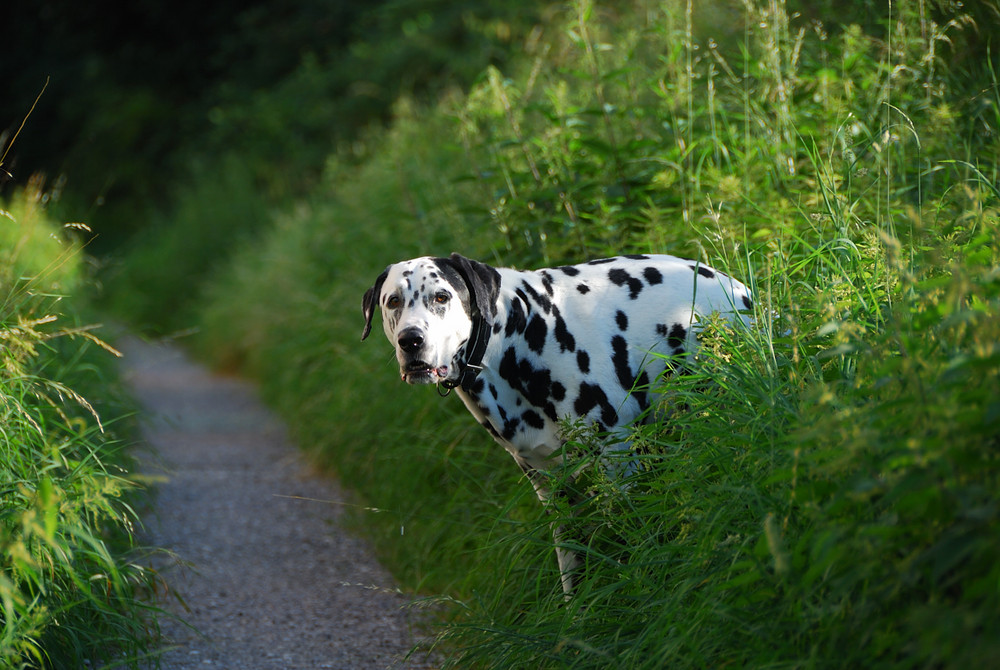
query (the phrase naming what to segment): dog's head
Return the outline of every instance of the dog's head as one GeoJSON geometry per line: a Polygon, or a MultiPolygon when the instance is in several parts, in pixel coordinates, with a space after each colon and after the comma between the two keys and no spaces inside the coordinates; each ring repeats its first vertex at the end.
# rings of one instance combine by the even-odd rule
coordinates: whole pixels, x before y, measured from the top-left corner
{"type": "Polygon", "coordinates": [[[500,276],[495,269],[455,254],[448,258],[423,257],[389,265],[364,294],[363,309],[365,320],[362,341],[369,335],[376,306],[381,309],[385,334],[395,348],[402,380],[412,384],[438,383],[459,378],[474,321],[480,315],[488,321],[495,315],[500,276]]]}

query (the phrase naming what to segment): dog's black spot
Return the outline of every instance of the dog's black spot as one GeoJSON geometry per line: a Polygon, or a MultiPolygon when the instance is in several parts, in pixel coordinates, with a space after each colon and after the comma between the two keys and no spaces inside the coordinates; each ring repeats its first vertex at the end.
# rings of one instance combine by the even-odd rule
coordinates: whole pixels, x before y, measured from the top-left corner
{"type": "Polygon", "coordinates": [[[577,363],[580,370],[583,374],[589,374],[590,370],[590,359],[588,353],[585,351],[581,350],[577,352],[577,363]]]}
{"type": "Polygon", "coordinates": [[[579,417],[587,416],[594,408],[601,407],[600,429],[604,431],[607,427],[616,425],[618,421],[618,416],[616,411],[609,401],[606,394],[600,385],[583,382],[580,386],[579,394],[574,404],[574,410],[579,417]]]}
{"type": "Polygon", "coordinates": [[[562,401],[565,397],[566,393],[566,389],[564,385],[558,382],[552,382],[550,390],[552,398],[557,402],[562,401]]]}
{"type": "Polygon", "coordinates": [[[648,260],[650,256],[639,254],[628,254],[623,257],[632,260],[648,260]]]}
{"type": "Polygon", "coordinates": [[[622,286],[628,282],[631,277],[627,271],[621,268],[615,268],[609,271],[608,276],[611,282],[618,286],[622,286]]]}
{"type": "Polygon", "coordinates": [[[745,309],[750,310],[752,309],[753,305],[751,298],[746,293],[742,297],[742,301],[745,309]]]}
{"type": "Polygon", "coordinates": [[[495,439],[500,439],[501,437],[500,435],[494,427],[489,421],[483,420],[481,424],[493,437],[495,439]]]}
{"type": "Polygon", "coordinates": [[[669,332],[667,340],[669,346],[676,349],[682,347],[687,336],[687,332],[683,326],[679,323],[675,323],[669,332]]]}
{"type": "Polygon", "coordinates": [[[715,277],[715,274],[709,269],[703,266],[699,265],[690,265],[689,267],[696,272],[701,276],[705,278],[711,279],[715,277]]]}
{"type": "MultiPolygon", "coordinates": [[[[686,334],[686,332],[681,324],[675,324],[672,332],[666,325],[661,323],[656,325],[656,331],[658,335],[667,339],[667,343],[672,349],[672,354],[680,354],[684,353],[684,349],[683,345],[686,334]]],[[[674,362],[666,359],[665,364],[666,370],[672,372],[675,368],[674,362]]]]}
{"type": "Polygon", "coordinates": [[[502,378],[507,379],[514,377],[517,373],[517,352],[514,345],[507,347],[502,356],[498,372],[502,378]]]}
{"type": "Polygon", "coordinates": [[[476,381],[474,382],[469,390],[469,392],[473,397],[477,397],[482,394],[485,388],[485,381],[482,377],[477,377],[476,381]]]}
{"type": "Polygon", "coordinates": [[[505,336],[509,338],[515,333],[523,333],[526,327],[527,321],[523,305],[522,300],[516,299],[511,301],[511,305],[506,322],[505,332],[505,336]]]}
{"type": "Polygon", "coordinates": [[[554,295],[553,286],[553,278],[548,272],[542,271],[540,275],[542,279],[542,283],[546,293],[550,296],[554,295]]]}
{"type": "Polygon", "coordinates": [[[635,381],[632,395],[637,401],[640,413],[644,412],[649,406],[648,394],[649,390],[649,378],[648,373],[644,370],[635,381]]]}
{"type": "Polygon", "coordinates": [[[612,360],[619,383],[625,391],[630,391],[635,383],[635,378],[632,373],[629,363],[628,347],[627,342],[623,336],[619,335],[615,335],[611,340],[611,345],[613,353],[612,360]]]}
{"type": "Polygon", "coordinates": [[[535,314],[528,324],[524,332],[525,341],[530,349],[540,354],[543,352],[547,335],[548,329],[545,319],[539,314],[535,314]]]}
{"type": "Polygon", "coordinates": [[[515,294],[521,301],[526,312],[530,312],[531,308],[529,300],[527,294],[520,288],[515,289],[515,294]]]}
{"type": "Polygon", "coordinates": [[[553,421],[558,420],[554,404],[549,400],[552,393],[552,385],[551,370],[544,368],[535,368],[527,359],[518,359],[515,347],[511,346],[504,353],[498,369],[498,374],[533,407],[542,410],[547,417],[553,421]]]}
{"type": "Polygon", "coordinates": [[[628,328],[628,317],[623,311],[619,310],[616,313],[616,323],[620,331],[626,331],[628,328]]]}
{"type": "Polygon", "coordinates": [[[498,392],[496,386],[492,384],[490,384],[488,388],[491,395],[494,399],[494,400],[498,399],[498,392]]]}
{"type": "Polygon", "coordinates": [[[577,267],[573,266],[562,266],[558,268],[558,269],[568,276],[574,276],[579,275],[580,271],[577,267]]]}
{"type": "Polygon", "coordinates": [[[511,442],[516,435],[520,424],[520,418],[515,418],[510,420],[504,421],[504,425],[502,435],[506,441],[511,442]]]}
{"type": "Polygon", "coordinates": [[[502,424],[502,429],[500,433],[504,440],[511,442],[516,435],[520,427],[521,421],[520,417],[511,417],[501,405],[498,407],[499,419],[502,424]]]}
{"type": "Polygon", "coordinates": [[[574,336],[568,330],[565,319],[564,320],[557,308],[553,307],[555,318],[554,334],[557,342],[559,343],[561,352],[571,352],[575,351],[576,345],[574,336]]]}
{"type": "Polygon", "coordinates": [[[629,363],[628,344],[624,337],[617,335],[612,338],[611,343],[613,352],[612,359],[618,380],[622,388],[630,393],[633,398],[637,401],[640,413],[646,410],[649,405],[648,395],[649,387],[649,377],[647,371],[642,371],[637,378],[633,373],[629,363]]]}
{"type": "Polygon", "coordinates": [[[582,294],[586,294],[590,291],[590,287],[583,283],[581,283],[576,286],[578,292],[582,294]]]}
{"type": "Polygon", "coordinates": [[[636,299],[643,289],[643,285],[642,281],[631,275],[625,270],[621,268],[615,268],[609,271],[608,276],[611,282],[618,286],[623,286],[627,284],[629,289],[629,296],[632,300],[636,299]]]}
{"type": "Polygon", "coordinates": [[[645,268],[643,272],[643,276],[650,285],[660,285],[663,281],[663,277],[661,272],[656,268],[651,266],[645,268]]]}
{"type": "Polygon", "coordinates": [[[527,426],[537,429],[542,429],[545,425],[542,417],[533,410],[527,410],[522,414],[521,418],[527,426]]]}
{"type": "Polygon", "coordinates": [[[523,292],[527,294],[532,300],[537,305],[547,314],[551,312],[553,306],[551,301],[548,296],[543,295],[539,293],[525,281],[522,284],[523,292]]]}

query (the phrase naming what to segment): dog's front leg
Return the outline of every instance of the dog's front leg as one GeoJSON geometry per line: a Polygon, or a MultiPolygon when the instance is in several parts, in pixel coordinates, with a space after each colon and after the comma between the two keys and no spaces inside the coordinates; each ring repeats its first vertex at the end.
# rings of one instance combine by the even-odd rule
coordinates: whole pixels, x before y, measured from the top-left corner
{"type": "MultiPolygon", "coordinates": [[[[580,565],[578,553],[564,546],[564,539],[566,535],[565,525],[554,521],[551,526],[560,576],[561,583],[566,599],[572,596],[574,585],[574,576],[580,565]]],[[[546,511],[551,513],[552,492],[547,485],[545,475],[529,465],[524,459],[514,456],[519,466],[531,482],[539,499],[545,507],[546,511]]]]}

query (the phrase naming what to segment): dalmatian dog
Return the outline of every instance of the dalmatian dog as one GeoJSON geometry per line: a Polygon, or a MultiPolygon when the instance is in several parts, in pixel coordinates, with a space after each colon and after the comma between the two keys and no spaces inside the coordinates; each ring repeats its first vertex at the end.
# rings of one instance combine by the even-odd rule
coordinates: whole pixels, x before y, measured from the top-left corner
{"type": "MultiPolygon", "coordinates": [[[[695,348],[698,328],[711,313],[720,313],[731,321],[748,320],[741,312],[752,308],[750,289],[729,276],[697,262],[666,255],[629,255],[534,271],[498,268],[453,253],[450,257],[422,257],[389,265],[363,296],[364,327],[362,341],[370,334],[374,311],[381,310],[385,335],[394,346],[402,380],[411,384],[437,384],[447,390],[454,389],[473,416],[507,450],[530,480],[543,504],[552,498],[543,473],[560,464],[564,420],[581,421],[610,436],[604,453],[618,455],[627,450],[628,424],[647,415],[664,378],[695,348]]],[[[562,586],[567,596],[572,592],[573,574],[580,559],[561,545],[561,528],[554,529],[562,586]]],[[[634,470],[626,465],[625,476],[634,470]]]]}

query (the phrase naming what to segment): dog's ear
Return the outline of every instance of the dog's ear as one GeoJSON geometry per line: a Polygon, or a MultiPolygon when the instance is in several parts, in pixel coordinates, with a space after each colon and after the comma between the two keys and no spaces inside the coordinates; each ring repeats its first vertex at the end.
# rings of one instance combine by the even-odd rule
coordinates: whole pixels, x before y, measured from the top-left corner
{"type": "Polygon", "coordinates": [[[469,259],[457,253],[452,253],[448,260],[463,278],[472,294],[470,298],[478,309],[480,313],[492,317],[496,315],[496,302],[499,294],[500,276],[496,269],[484,263],[469,259]]]}
{"type": "Polygon", "coordinates": [[[370,335],[372,320],[379,298],[383,284],[388,275],[389,267],[387,267],[377,278],[373,286],[366,291],[364,295],[362,304],[365,323],[361,339],[363,341],[370,335]]]}

